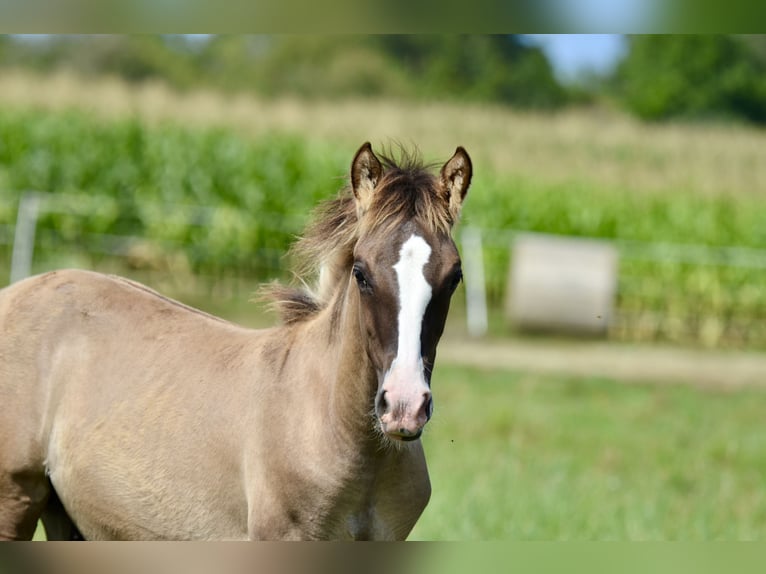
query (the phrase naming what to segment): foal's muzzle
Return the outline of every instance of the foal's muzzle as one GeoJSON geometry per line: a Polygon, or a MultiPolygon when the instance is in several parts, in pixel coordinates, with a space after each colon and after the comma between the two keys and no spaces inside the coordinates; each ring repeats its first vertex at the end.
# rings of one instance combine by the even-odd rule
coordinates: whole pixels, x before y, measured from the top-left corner
{"type": "Polygon", "coordinates": [[[425,424],[429,421],[433,411],[433,402],[431,393],[425,385],[412,385],[416,389],[406,389],[410,392],[397,392],[393,389],[389,390],[385,381],[376,398],[375,406],[381,429],[386,435],[395,440],[408,441],[417,440],[421,435],[425,424]]]}

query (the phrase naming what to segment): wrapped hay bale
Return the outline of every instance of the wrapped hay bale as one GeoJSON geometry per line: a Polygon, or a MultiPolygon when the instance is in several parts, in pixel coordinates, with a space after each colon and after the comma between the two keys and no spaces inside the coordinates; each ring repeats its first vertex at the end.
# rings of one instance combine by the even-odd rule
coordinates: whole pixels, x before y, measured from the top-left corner
{"type": "Polygon", "coordinates": [[[545,332],[602,336],[606,334],[613,312],[617,281],[617,250],[610,243],[587,239],[551,236],[540,234],[520,234],[516,238],[513,245],[506,304],[506,317],[515,328],[524,331],[545,332]]]}

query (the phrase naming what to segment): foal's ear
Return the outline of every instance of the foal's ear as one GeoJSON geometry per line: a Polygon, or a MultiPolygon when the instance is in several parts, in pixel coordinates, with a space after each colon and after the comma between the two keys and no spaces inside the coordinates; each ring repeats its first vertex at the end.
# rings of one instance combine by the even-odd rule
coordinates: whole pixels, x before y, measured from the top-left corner
{"type": "Polygon", "coordinates": [[[440,182],[443,192],[448,200],[449,208],[453,221],[457,220],[465,197],[469,188],[472,176],[472,164],[469,156],[463,147],[458,147],[450,160],[448,160],[442,168],[440,174],[440,182]]]}
{"type": "Polygon", "coordinates": [[[370,142],[365,142],[357,152],[352,162],[351,171],[351,179],[352,189],[357,201],[357,206],[360,213],[363,213],[370,205],[374,189],[380,179],[382,172],[382,167],[381,163],[372,150],[370,142]]]}

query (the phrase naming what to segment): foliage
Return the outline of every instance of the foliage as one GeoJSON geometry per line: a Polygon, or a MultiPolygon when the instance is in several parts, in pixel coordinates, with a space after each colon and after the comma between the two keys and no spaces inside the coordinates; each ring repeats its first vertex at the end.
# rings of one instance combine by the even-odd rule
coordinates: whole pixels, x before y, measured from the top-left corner
{"type": "MultiPolygon", "coordinates": [[[[33,189],[76,200],[89,210],[78,215],[72,201],[40,220],[38,257],[63,246],[69,253],[108,250],[110,237],[139,237],[155,246],[154,253],[131,259],[136,266],[151,266],[157,257],[177,257],[191,273],[265,279],[280,274],[281,258],[319,200],[332,197],[343,182],[352,150],[324,139],[316,141],[274,133],[251,139],[222,128],[191,129],[168,123],[154,126],[129,118],[105,123],[79,112],[41,112],[0,110],[0,225],[12,225],[20,190],[33,189]]],[[[503,302],[511,244],[506,229],[601,238],[617,242],[622,251],[615,337],[631,340],[665,339],[687,343],[762,347],[766,345],[766,286],[763,267],[743,265],[724,250],[720,258],[697,265],[695,252],[679,250],[673,244],[766,249],[766,201],[759,194],[705,196],[688,189],[637,192],[585,182],[556,183],[482,170],[477,173],[462,223],[486,229],[486,271],[490,300],[495,309],[503,302]]]]}
{"type": "Polygon", "coordinates": [[[21,67],[45,71],[61,68],[79,71],[85,76],[99,74],[118,75],[134,82],[160,78],[178,88],[186,88],[197,81],[195,66],[183,39],[146,35],[115,36],[107,35],[93,36],[54,36],[12,40],[8,38],[0,48],[0,64],[9,67],[21,67]]]}
{"type": "Polygon", "coordinates": [[[617,71],[617,92],[627,109],[644,119],[659,120],[677,117],[725,117],[766,124],[766,60],[757,56],[758,42],[746,43],[739,38],[725,35],[643,35],[630,38],[630,52],[617,71]]]}
{"type": "MultiPolygon", "coordinates": [[[[129,119],[103,125],[78,112],[58,114],[0,113],[0,174],[6,205],[15,205],[19,190],[35,190],[63,194],[84,194],[91,203],[99,198],[111,201],[88,217],[74,217],[67,213],[55,213],[45,216],[40,225],[49,227],[55,232],[51,242],[84,243],[89,232],[139,236],[185,250],[197,272],[219,272],[228,268],[244,273],[274,265],[274,251],[284,252],[308,213],[320,199],[330,196],[342,172],[332,151],[319,150],[294,137],[276,136],[255,143],[218,129],[196,131],[168,125],[153,129],[129,119]],[[190,205],[213,209],[196,212],[190,205]]],[[[62,206],[65,211],[71,211],[71,206],[62,206]]]]}
{"type": "Polygon", "coordinates": [[[555,109],[610,98],[639,118],[654,121],[673,119],[732,119],[760,124],[766,123],[766,53],[763,37],[719,35],[644,35],[631,37],[627,56],[611,75],[592,78],[576,87],[558,84],[542,51],[515,35],[214,35],[202,38],[177,35],[56,36],[26,41],[5,36],[0,43],[0,68],[29,68],[44,72],[66,69],[85,76],[112,75],[134,83],[163,82],[178,90],[206,88],[235,93],[252,93],[267,97],[296,96],[306,99],[363,98],[390,98],[438,102],[450,101],[504,104],[525,109],[555,109]]]}
{"type": "Polygon", "coordinates": [[[409,78],[416,87],[419,95],[433,99],[443,99],[456,96],[467,100],[500,102],[523,107],[551,108],[560,106],[566,102],[566,94],[563,88],[556,83],[549,65],[542,53],[523,44],[513,37],[505,36],[444,36],[383,36],[375,38],[382,51],[409,70],[409,78]]]}
{"type": "Polygon", "coordinates": [[[179,89],[206,87],[240,92],[249,91],[274,96],[288,94],[306,97],[410,97],[443,100],[490,101],[524,107],[547,108],[559,107],[567,102],[567,91],[555,81],[549,64],[539,49],[524,45],[513,35],[434,35],[400,36],[313,35],[245,36],[220,35],[203,40],[174,36],[55,37],[46,41],[6,43],[5,50],[0,49],[0,65],[25,66],[47,71],[63,67],[87,74],[107,74],[120,76],[130,81],[162,80],[179,89]]]}

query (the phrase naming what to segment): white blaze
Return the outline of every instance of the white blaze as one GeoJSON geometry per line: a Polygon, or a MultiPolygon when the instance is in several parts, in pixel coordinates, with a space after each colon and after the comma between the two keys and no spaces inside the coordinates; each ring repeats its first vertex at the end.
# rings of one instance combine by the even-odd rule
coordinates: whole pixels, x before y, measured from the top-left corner
{"type": "Polygon", "coordinates": [[[399,260],[394,266],[399,288],[398,338],[397,356],[390,369],[400,370],[400,374],[418,375],[422,379],[421,341],[420,341],[422,321],[433,291],[424,276],[423,270],[429,259],[432,250],[426,241],[418,235],[412,235],[401,247],[399,260]]]}

